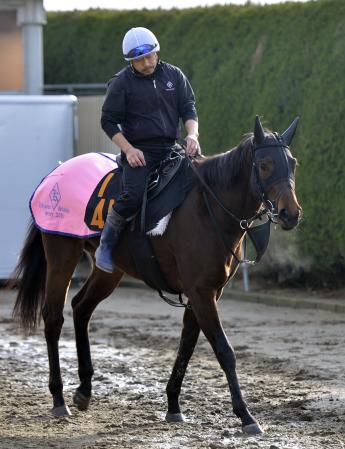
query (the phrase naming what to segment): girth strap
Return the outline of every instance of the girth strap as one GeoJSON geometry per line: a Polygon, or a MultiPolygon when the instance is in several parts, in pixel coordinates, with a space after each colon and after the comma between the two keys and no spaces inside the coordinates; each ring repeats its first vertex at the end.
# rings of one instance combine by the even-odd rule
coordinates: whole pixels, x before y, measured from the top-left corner
{"type": "Polygon", "coordinates": [[[149,187],[150,185],[150,176],[148,176],[145,186],[140,216],[140,228],[136,237],[133,241],[134,243],[132,249],[133,255],[136,265],[137,271],[147,285],[158,292],[159,296],[168,304],[175,307],[179,307],[192,308],[189,304],[184,303],[182,297],[182,293],[174,290],[167,284],[161,271],[159,263],[153,251],[149,237],[146,234],[146,211],[149,187]],[[178,300],[171,299],[164,294],[163,291],[176,295],[178,295],[178,300]]]}

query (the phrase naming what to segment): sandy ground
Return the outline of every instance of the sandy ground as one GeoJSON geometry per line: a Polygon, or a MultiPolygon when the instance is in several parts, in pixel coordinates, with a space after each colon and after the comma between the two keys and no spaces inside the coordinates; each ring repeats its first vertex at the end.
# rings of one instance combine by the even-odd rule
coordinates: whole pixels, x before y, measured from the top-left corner
{"type": "Polygon", "coordinates": [[[239,376],[243,391],[252,411],[264,428],[265,434],[258,437],[246,437],[241,433],[239,421],[232,413],[226,380],[206,339],[201,337],[187,373],[182,391],[181,402],[188,422],[180,424],[167,424],[164,420],[166,409],[165,387],[176,354],[181,326],[182,310],[169,307],[152,292],[140,289],[121,288],[97,308],[90,327],[92,350],[95,370],[94,383],[94,395],[88,411],[80,412],[72,406],[72,393],[78,384],[75,347],[69,301],[65,309],[65,322],[60,348],[66,400],[73,414],[70,418],[53,418],[50,413],[51,401],[47,386],[48,369],[45,342],[41,328],[35,336],[23,337],[10,318],[14,294],[0,291],[0,383],[0,448],[206,448],[237,448],[296,449],[345,448],[345,386],[344,371],[345,349],[345,315],[315,310],[279,308],[224,299],[220,306],[224,326],[237,354],[239,376]]]}

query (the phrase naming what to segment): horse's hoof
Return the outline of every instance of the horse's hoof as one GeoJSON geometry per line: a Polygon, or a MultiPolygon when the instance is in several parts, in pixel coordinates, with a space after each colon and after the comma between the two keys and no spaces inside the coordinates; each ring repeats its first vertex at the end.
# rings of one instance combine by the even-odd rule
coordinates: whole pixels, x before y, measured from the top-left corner
{"type": "Polygon", "coordinates": [[[185,416],[181,413],[169,413],[169,411],[166,415],[165,420],[170,423],[186,422],[185,416]]]}
{"type": "Polygon", "coordinates": [[[253,423],[242,427],[243,433],[250,435],[257,435],[265,433],[261,426],[257,423],[253,423]]]}
{"type": "Polygon", "coordinates": [[[68,417],[72,415],[68,406],[64,405],[58,407],[54,407],[52,410],[53,415],[56,417],[68,417]]]}
{"type": "Polygon", "coordinates": [[[84,396],[84,395],[77,390],[73,396],[73,401],[76,406],[77,406],[78,410],[83,411],[87,410],[90,402],[91,397],[84,396]]]}

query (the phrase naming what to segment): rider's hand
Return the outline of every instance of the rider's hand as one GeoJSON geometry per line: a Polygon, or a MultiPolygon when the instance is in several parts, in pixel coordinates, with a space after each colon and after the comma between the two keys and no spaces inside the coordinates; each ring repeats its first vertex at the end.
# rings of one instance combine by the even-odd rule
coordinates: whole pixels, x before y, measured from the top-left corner
{"type": "Polygon", "coordinates": [[[144,153],[140,150],[136,148],[131,146],[125,152],[127,160],[130,166],[134,168],[137,167],[145,166],[146,164],[144,153]]]}
{"type": "Polygon", "coordinates": [[[186,148],[185,150],[188,156],[194,156],[201,153],[200,146],[199,144],[197,135],[193,134],[189,134],[186,138],[186,148]]]}

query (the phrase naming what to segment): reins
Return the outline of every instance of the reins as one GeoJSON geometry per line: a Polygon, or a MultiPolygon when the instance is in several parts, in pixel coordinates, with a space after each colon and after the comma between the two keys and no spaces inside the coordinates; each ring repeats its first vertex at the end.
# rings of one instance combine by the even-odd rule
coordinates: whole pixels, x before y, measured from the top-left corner
{"type": "MultiPolygon", "coordinates": [[[[223,231],[220,227],[212,210],[207,194],[209,194],[220,208],[228,215],[236,221],[244,232],[248,232],[252,223],[257,219],[261,219],[265,215],[267,215],[269,221],[273,221],[273,215],[274,205],[268,200],[264,201],[269,205],[269,207],[262,209],[248,219],[243,219],[239,218],[227,208],[224,205],[205,181],[195,166],[195,160],[187,154],[186,155],[189,165],[201,184],[203,188],[202,194],[209,216],[218,236],[219,236],[227,252],[230,252],[238,264],[245,263],[254,265],[256,261],[252,261],[245,259],[239,259],[233,250],[234,249],[228,247],[223,231]]],[[[232,271],[229,276],[231,278],[232,271]]]]}
{"type": "Polygon", "coordinates": [[[206,190],[206,192],[210,195],[226,214],[230,216],[239,223],[240,227],[244,230],[248,229],[252,222],[257,219],[262,217],[264,215],[273,212],[274,208],[273,204],[268,200],[266,200],[270,207],[261,210],[249,219],[240,219],[227,208],[223,204],[202,177],[197,169],[194,164],[195,160],[188,155],[186,155],[189,165],[192,169],[194,173],[198,178],[201,184],[204,189],[204,194],[206,190]]]}

